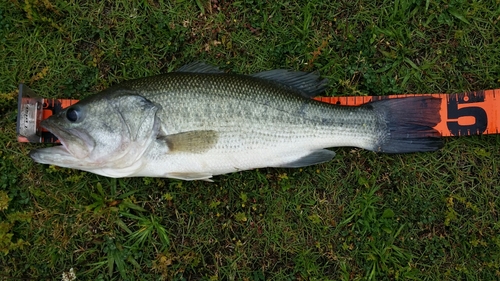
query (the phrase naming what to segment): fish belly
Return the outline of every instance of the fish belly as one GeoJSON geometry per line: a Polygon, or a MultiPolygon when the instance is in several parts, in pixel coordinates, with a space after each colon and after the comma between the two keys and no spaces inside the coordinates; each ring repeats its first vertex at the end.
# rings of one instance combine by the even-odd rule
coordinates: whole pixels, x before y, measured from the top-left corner
{"type": "Polygon", "coordinates": [[[238,134],[234,132],[222,134],[216,146],[209,150],[201,153],[180,152],[170,153],[165,151],[160,144],[148,154],[147,166],[134,176],[165,177],[188,179],[207,179],[211,176],[266,167],[301,167],[328,161],[334,156],[333,152],[324,150],[324,148],[340,146],[369,146],[372,140],[368,137],[359,134],[352,130],[344,132],[322,131],[312,128],[302,130],[289,128],[289,130],[257,132],[253,131],[247,134],[238,134]],[[319,158],[308,159],[307,157],[323,151],[319,158]]]}

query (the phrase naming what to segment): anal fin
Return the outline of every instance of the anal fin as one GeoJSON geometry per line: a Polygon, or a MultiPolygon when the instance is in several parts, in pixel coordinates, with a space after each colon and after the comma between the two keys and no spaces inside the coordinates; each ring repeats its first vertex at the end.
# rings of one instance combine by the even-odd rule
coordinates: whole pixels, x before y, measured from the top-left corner
{"type": "Polygon", "coordinates": [[[286,164],[279,165],[279,167],[286,168],[296,168],[314,165],[330,161],[331,160],[336,156],[335,152],[325,149],[320,149],[322,150],[317,150],[313,151],[309,154],[289,163],[284,163],[286,164]]]}
{"type": "Polygon", "coordinates": [[[178,172],[174,172],[172,173],[168,173],[165,177],[171,178],[185,180],[190,181],[197,180],[201,180],[210,182],[214,182],[210,179],[213,175],[210,173],[200,173],[178,172]]]}

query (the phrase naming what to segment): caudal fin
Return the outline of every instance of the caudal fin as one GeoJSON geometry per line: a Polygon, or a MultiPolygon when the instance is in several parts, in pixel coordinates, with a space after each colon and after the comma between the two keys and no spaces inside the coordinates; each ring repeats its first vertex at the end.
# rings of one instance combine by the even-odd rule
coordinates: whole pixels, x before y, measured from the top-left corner
{"type": "Polygon", "coordinates": [[[374,150],[378,152],[393,153],[404,153],[434,151],[442,147],[443,144],[438,131],[433,128],[440,122],[440,113],[441,99],[432,97],[421,96],[419,97],[412,97],[380,100],[370,103],[374,110],[383,116],[386,124],[385,129],[385,134],[381,137],[374,150]]]}

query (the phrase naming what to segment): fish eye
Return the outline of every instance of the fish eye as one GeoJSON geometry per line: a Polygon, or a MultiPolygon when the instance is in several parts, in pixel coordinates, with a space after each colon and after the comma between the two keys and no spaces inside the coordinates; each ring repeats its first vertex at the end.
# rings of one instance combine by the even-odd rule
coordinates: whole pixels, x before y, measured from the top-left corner
{"type": "Polygon", "coordinates": [[[79,117],[80,117],[80,113],[78,109],[79,108],[69,108],[66,113],[66,117],[70,122],[74,122],[78,121],[79,117]]]}

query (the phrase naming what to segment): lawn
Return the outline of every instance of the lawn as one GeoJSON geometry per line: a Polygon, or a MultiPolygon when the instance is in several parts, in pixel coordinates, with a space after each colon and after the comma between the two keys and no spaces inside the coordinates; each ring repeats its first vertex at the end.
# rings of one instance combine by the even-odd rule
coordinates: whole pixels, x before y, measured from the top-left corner
{"type": "Polygon", "coordinates": [[[443,149],[433,153],[387,155],[351,148],[335,148],[337,155],[332,162],[301,169],[261,169],[214,177],[214,183],[152,178],[109,179],[80,171],[36,164],[28,156],[29,150],[46,145],[16,142],[17,87],[22,81],[42,97],[81,99],[121,81],[172,71],[192,61],[205,61],[231,72],[247,74],[277,68],[316,71],[330,80],[329,96],[364,95],[385,95],[407,93],[449,93],[500,88],[500,4],[499,0],[387,1],[263,1],[187,0],[97,1],[7,0],[0,3],[0,280],[61,280],[73,273],[80,280],[500,280],[500,137],[496,135],[446,138],[443,149]]]}

